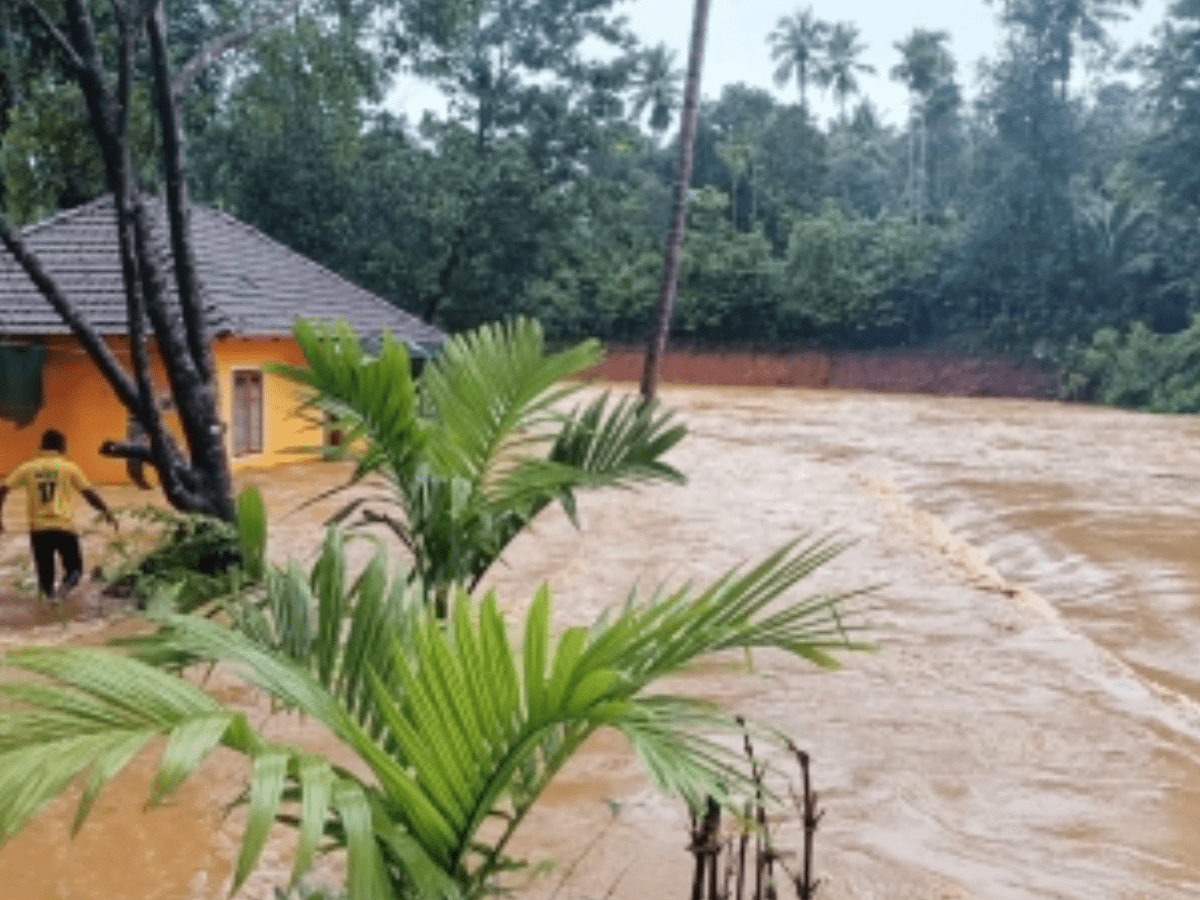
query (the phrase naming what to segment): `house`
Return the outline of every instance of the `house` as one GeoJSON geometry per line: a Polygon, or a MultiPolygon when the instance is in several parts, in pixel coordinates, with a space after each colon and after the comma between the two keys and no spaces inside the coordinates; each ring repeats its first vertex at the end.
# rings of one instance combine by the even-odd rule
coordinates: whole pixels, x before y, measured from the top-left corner
{"type": "MultiPolygon", "coordinates": [[[[444,338],[441,332],[223,212],[193,204],[190,216],[197,270],[204,290],[228,450],[234,471],[248,467],[266,467],[298,458],[291,448],[323,443],[318,429],[293,415],[298,402],[295,384],[263,371],[267,363],[303,364],[305,358],[290,332],[297,316],[320,322],[344,317],[369,347],[385,330],[406,344],[416,358],[430,355],[444,338]]],[[[15,261],[0,249],[0,416],[23,422],[0,420],[0,476],[36,452],[41,432],[56,427],[67,436],[69,452],[94,482],[112,484],[129,480],[124,461],[100,456],[97,449],[104,440],[125,438],[130,426],[126,412],[74,336],[15,261]]],[[[125,297],[117,250],[115,216],[111,197],[104,197],[23,229],[23,240],[131,372],[125,297]]],[[[154,235],[167,235],[164,211],[156,205],[154,235]]],[[[161,388],[167,383],[156,351],[154,377],[161,388]]]]}

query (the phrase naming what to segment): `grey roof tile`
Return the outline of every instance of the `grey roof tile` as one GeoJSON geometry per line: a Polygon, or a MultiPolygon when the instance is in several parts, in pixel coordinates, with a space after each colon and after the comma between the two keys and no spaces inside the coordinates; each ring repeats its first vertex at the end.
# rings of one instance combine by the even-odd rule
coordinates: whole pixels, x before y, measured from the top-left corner
{"type": "MultiPolygon", "coordinates": [[[[385,329],[417,350],[439,344],[445,336],[437,329],[223,212],[192,204],[190,217],[197,268],[207,303],[208,322],[213,333],[229,332],[241,336],[289,334],[297,317],[323,322],[344,317],[364,340],[373,344],[385,329]]],[[[22,237],[69,298],[101,333],[125,333],[127,320],[116,242],[112,199],[107,196],[24,228],[22,237]]],[[[64,334],[69,330],[9,255],[0,251],[0,335],[64,334]]],[[[153,231],[166,247],[166,224],[162,206],[152,203],[153,231]]]]}

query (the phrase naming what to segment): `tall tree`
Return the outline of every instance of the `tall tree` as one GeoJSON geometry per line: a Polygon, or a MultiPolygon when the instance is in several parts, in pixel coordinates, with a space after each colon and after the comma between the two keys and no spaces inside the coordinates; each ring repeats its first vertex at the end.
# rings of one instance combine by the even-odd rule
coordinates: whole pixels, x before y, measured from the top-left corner
{"type": "MultiPolygon", "coordinates": [[[[707,125],[715,134],[713,151],[730,177],[731,219],[736,226],[743,221],[752,229],[758,218],[763,157],[763,138],[777,111],[777,103],[769,91],[739,83],[724,86],[719,101],[705,106],[701,114],[702,126],[707,125]]],[[[695,184],[701,184],[698,163],[695,184]]],[[[698,133],[698,145],[702,137],[698,133]]]]}
{"type": "Polygon", "coordinates": [[[1200,155],[1200,86],[1195,75],[1200,69],[1200,0],[1178,0],[1169,8],[1170,15],[1159,30],[1156,43],[1149,51],[1146,68],[1156,118],[1154,132],[1145,143],[1141,155],[1142,161],[1161,182],[1164,195],[1172,205],[1200,209],[1200,171],[1195,164],[1200,155]]]}
{"type": "Polygon", "coordinates": [[[681,89],[684,73],[675,67],[676,54],[661,43],[643,52],[633,82],[635,90],[632,105],[632,115],[639,121],[646,110],[650,110],[649,124],[654,134],[660,137],[670,126],[675,112],[681,101],[681,89]]]}
{"type": "Polygon", "coordinates": [[[874,67],[858,61],[858,57],[866,50],[866,45],[859,42],[859,28],[851,22],[839,22],[834,25],[825,49],[825,61],[818,74],[818,82],[831,90],[839,108],[839,119],[844,122],[846,103],[849,97],[859,92],[857,73],[875,73],[874,67]]]}
{"type": "Polygon", "coordinates": [[[667,239],[653,329],[650,334],[640,387],[643,402],[650,403],[656,399],[659,361],[665,349],[679,277],[681,251],[686,227],[687,204],[699,110],[699,94],[709,6],[709,0],[695,0],[689,61],[679,141],[679,160],[674,189],[672,217],[667,239]]]}
{"type": "Polygon", "coordinates": [[[343,273],[347,269],[346,251],[353,241],[347,221],[355,197],[351,186],[368,120],[363,107],[382,99],[387,73],[376,54],[364,45],[371,39],[364,13],[375,4],[354,5],[345,16],[312,8],[299,11],[288,23],[257,43],[227,80],[215,110],[195,130],[191,146],[190,182],[199,196],[230,211],[295,250],[343,273]]]}
{"type": "Polygon", "coordinates": [[[896,162],[893,147],[896,143],[893,133],[880,123],[878,114],[869,100],[863,99],[847,119],[830,130],[827,187],[829,194],[839,199],[845,211],[873,218],[903,199],[900,185],[903,175],[895,172],[896,162]]]}
{"type": "Polygon", "coordinates": [[[910,114],[909,192],[915,220],[921,225],[927,194],[927,150],[929,125],[932,118],[944,116],[956,109],[960,101],[959,90],[954,81],[955,63],[945,45],[950,36],[948,32],[915,28],[905,40],[894,44],[903,60],[892,69],[891,77],[906,84],[910,95],[910,114]]]}
{"type": "Polygon", "coordinates": [[[101,452],[154,465],[167,499],[177,508],[231,519],[234,514],[229,466],[218,412],[216,374],[192,248],[178,97],[196,73],[229,50],[246,42],[296,8],[294,3],[275,9],[270,17],[212,38],[173,79],[162,1],[114,0],[103,9],[106,32],[100,37],[88,0],[63,0],[60,19],[36,0],[8,0],[6,5],[21,12],[24,21],[55,48],[63,72],[77,84],[85,99],[89,122],[102,158],[105,187],[113,195],[119,253],[125,290],[132,373],[120,362],[75,302],[68,298],[15,232],[0,220],[0,239],[75,335],[116,394],[148,436],[148,445],[109,441],[101,452]],[[159,141],[168,228],[169,267],[160,257],[146,201],[138,185],[128,132],[138,74],[147,71],[159,141]],[[187,448],[181,447],[161,418],[161,403],[151,379],[146,326],[147,319],[164,366],[187,448]],[[168,273],[173,277],[174,303],[167,288],[168,273]]]}
{"type": "Polygon", "coordinates": [[[973,207],[963,249],[959,286],[964,296],[973,297],[978,313],[991,317],[992,330],[1010,342],[1032,343],[1033,335],[1067,332],[1070,306],[1087,302],[1081,297],[1073,299],[1075,215],[1071,180],[1082,164],[1077,109],[1060,96],[1055,50],[1044,34],[1031,34],[1022,27],[1011,27],[1000,60],[982,69],[985,85],[977,105],[984,126],[976,150],[973,207]]]}
{"type": "Polygon", "coordinates": [[[1200,157],[1200,86],[1195,75],[1200,69],[1200,0],[1178,0],[1169,8],[1169,16],[1157,32],[1155,44],[1147,51],[1145,70],[1153,103],[1154,127],[1138,148],[1138,162],[1152,178],[1163,215],[1161,225],[1170,251],[1162,255],[1167,269],[1159,294],[1164,305],[1176,309],[1176,327],[1186,324],[1186,315],[1200,309],[1200,234],[1195,226],[1200,208],[1200,173],[1195,161],[1200,157]]]}
{"type": "Polygon", "coordinates": [[[602,144],[609,128],[623,126],[621,97],[637,64],[633,38],[611,10],[617,0],[480,0],[469,22],[445,40],[430,42],[416,52],[415,71],[433,79],[451,99],[448,120],[427,125],[427,138],[437,143],[440,155],[452,152],[457,173],[441,202],[455,210],[449,229],[441,241],[436,289],[426,298],[423,313],[452,327],[477,324],[482,303],[495,318],[497,295],[516,299],[550,253],[547,243],[566,228],[574,202],[586,200],[576,188],[587,173],[586,158],[602,144]],[[599,45],[616,52],[610,59],[600,59],[599,45]]]}
{"type": "Polygon", "coordinates": [[[747,140],[730,139],[717,143],[715,151],[729,173],[730,179],[730,220],[736,229],[739,220],[737,200],[739,187],[744,177],[750,173],[755,152],[755,146],[747,140]]]}
{"type": "Polygon", "coordinates": [[[1001,18],[1004,24],[1020,28],[1037,38],[1048,53],[1049,65],[1053,68],[1062,101],[1067,97],[1077,43],[1082,42],[1087,46],[1103,50],[1111,48],[1111,38],[1106,28],[1107,24],[1124,20],[1126,15],[1122,7],[1138,7],[1141,0],[1005,0],[1001,18]]]}
{"type": "Polygon", "coordinates": [[[794,77],[799,91],[801,108],[807,114],[807,89],[809,76],[821,68],[829,26],[827,22],[817,19],[811,6],[781,17],[768,37],[772,59],[777,65],[773,76],[776,84],[782,87],[794,77]]]}

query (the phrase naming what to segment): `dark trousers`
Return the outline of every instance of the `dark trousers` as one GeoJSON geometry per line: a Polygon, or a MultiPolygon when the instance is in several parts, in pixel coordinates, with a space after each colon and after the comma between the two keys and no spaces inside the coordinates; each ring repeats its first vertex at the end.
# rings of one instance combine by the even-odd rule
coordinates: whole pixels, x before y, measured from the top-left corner
{"type": "Polygon", "coordinates": [[[31,545],[40,589],[43,595],[48,597],[53,595],[55,578],[55,553],[61,558],[67,580],[78,581],[82,573],[82,563],[79,539],[75,533],[58,529],[31,531],[31,545]]]}

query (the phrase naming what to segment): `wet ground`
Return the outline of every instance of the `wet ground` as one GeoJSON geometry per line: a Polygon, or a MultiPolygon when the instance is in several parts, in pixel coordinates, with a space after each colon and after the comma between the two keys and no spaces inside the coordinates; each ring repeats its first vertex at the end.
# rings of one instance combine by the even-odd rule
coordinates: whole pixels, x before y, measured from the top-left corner
{"type": "MultiPolygon", "coordinates": [[[[813,591],[879,585],[868,612],[880,652],[849,656],[840,672],[818,672],[790,659],[763,654],[753,677],[710,666],[681,683],[786,730],[810,753],[825,815],[816,842],[822,898],[1021,898],[1190,898],[1200,896],[1200,562],[1193,544],[1200,513],[1200,424],[1189,418],[1158,417],[1041,402],[890,396],[777,389],[696,387],[663,392],[693,428],[673,460],[691,479],[689,486],[593,495],[582,502],[582,532],[550,513],[516,543],[490,580],[515,614],[543,579],[554,588],[558,624],[584,621],[625,596],[629,583],[703,581],[802,532],[840,534],[857,542],[811,581],[813,591]]],[[[142,815],[148,765],[122,778],[75,841],[68,840],[69,809],[58,804],[0,852],[4,898],[216,898],[227,876],[239,831],[222,806],[237,793],[241,763],[218,756],[163,809],[142,815]]],[[[564,774],[520,836],[520,852],[559,864],[520,892],[536,899],[686,897],[689,864],[682,812],[647,788],[618,739],[601,735],[564,774]]],[[[259,477],[272,508],[273,554],[312,552],[322,509],[287,515],[299,500],[336,479],[337,470],[306,464],[259,477]]],[[[117,627],[82,593],[64,615],[88,619],[7,632],[2,643],[101,639],[117,627]]],[[[287,842],[282,833],[244,897],[267,898],[286,872],[287,842]]],[[[9,593],[2,604],[7,623],[25,624],[32,601],[9,593]]],[[[276,717],[268,725],[282,736],[321,743],[305,726],[276,717]]],[[[239,686],[218,680],[212,688],[226,699],[261,709],[239,686]]],[[[25,537],[7,533],[0,542],[0,561],[19,558],[25,537]]]]}

